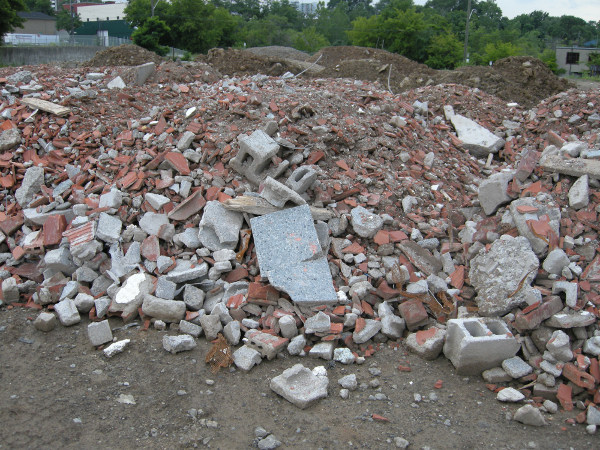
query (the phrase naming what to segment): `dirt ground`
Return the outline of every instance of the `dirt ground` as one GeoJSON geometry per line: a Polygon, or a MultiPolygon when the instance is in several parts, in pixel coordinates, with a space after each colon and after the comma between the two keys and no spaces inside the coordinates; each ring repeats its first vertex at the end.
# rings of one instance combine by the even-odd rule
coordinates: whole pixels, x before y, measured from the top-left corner
{"type": "Polygon", "coordinates": [[[551,424],[543,428],[528,427],[508,419],[518,406],[501,404],[480,378],[456,375],[450,362],[443,357],[430,362],[387,343],[363,365],[344,366],[310,358],[290,357],[264,362],[247,373],[232,369],[213,374],[203,360],[210,346],[202,338],[194,351],[171,355],[162,349],[162,338],[168,331],[140,331],[138,327],[124,328],[121,320],[111,321],[116,338],[132,340],[125,352],[108,359],[88,343],[85,321],[70,328],[59,327],[47,335],[35,330],[31,322],[34,311],[17,308],[0,313],[0,384],[0,448],[190,448],[252,448],[255,444],[254,428],[262,427],[282,442],[281,448],[364,448],[377,449],[394,448],[394,437],[402,437],[410,442],[410,448],[492,448],[503,449],[542,448],[593,449],[598,437],[586,435],[580,427],[565,425],[561,412],[551,417],[551,424]],[[325,364],[329,379],[329,397],[305,410],[300,410],[270,390],[269,380],[297,362],[311,368],[325,364]],[[338,379],[354,372],[361,386],[345,400],[340,397],[338,379]],[[120,395],[132,396],[135,404],[119,403],[120,395]],[[373,413],[385,417],[389,422],[373,421],[373,413]],[[411,372],[397,370],[399,365],[411,367],[411,372]],[[385,394],[385,400],[372,400],[376,394],[385,394]],[[438,379],[443,381],[441,390],[433,388],[438,379]]]}

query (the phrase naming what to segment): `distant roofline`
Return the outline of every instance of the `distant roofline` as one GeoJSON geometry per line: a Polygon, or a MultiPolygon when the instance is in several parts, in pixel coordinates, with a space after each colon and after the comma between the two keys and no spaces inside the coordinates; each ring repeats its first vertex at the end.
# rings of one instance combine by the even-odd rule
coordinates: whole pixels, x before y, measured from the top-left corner
{"type": "Polygon", "coordinates": [[[21,18],[31,20],[42,20],[55,21],[58,19],[55,17],[53,17],[44,13],[40,12],[35,12],[23,11],[21,12],[17,12],[17,15],[21,18]]]}
{"type": "Polygon", "coordinates": [[[564,49],[583,50],[593,50],[600,51],[600,48],[596,47],[591,47],[573,46],[563,46],[559,47],[556,47],[557,51],[559,49],[564,49]]]}

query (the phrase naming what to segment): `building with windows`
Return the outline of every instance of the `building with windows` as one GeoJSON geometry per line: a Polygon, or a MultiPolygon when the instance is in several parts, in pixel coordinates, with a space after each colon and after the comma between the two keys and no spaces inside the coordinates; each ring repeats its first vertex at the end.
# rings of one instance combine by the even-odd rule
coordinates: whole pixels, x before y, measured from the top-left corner
{"type": "Polygon", "coordinates": [[[595,69],[588,66],[591,54],[600,54],[600,48],[580,47],[573,46],[569,47],[556,47],[556,56],[557,64],[559,69],[564,69],[567,74],[582,75],[584,72],[593,71],[595,69]]]}
{"type": "Polygon", "coordinates": [[[290,4],[292,6],[302,13],[307,16],[315,13],[317,9],[318,5],[318,3],[317,2],[311,3],[306,2],[302,2],[295,0],[297,1],[291,1],[290,4]]]}

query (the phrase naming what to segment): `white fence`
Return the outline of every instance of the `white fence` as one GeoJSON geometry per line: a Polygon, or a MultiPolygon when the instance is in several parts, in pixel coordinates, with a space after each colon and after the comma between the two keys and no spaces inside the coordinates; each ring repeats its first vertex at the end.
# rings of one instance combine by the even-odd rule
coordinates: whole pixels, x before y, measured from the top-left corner
{"type": "Polygon", "coordinates": [[[57,35],[24,34],[11,33],[7,33],[4,37],[4,41],[6,44],[17,45],[42,45],[59,44],[59,36],[57,35]]]}

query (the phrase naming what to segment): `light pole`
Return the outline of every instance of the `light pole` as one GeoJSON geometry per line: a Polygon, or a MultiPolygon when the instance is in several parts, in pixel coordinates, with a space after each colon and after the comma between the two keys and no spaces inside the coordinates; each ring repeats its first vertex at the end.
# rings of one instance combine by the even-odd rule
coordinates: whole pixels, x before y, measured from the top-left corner
{"type": "Polygon", "coordinates": [[[468,53],[468,46],[469,28],[469,24],[472,13],[471,8],[471,0],[468,0],[467,16],[465,34],[465,41],[464,46],[463,61],[467,63],[468,53]]]}

